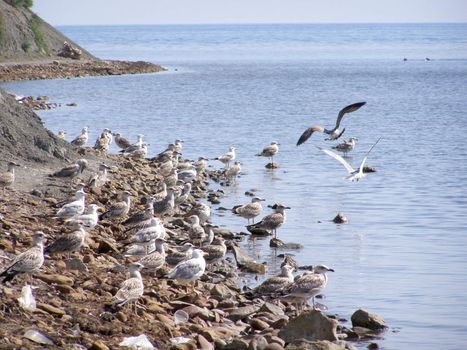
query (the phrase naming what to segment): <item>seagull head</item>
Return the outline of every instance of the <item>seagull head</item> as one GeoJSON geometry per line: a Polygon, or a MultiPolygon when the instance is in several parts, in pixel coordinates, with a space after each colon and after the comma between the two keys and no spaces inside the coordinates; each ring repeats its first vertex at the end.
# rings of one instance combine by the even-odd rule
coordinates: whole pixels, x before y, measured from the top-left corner
{"type": "Polygon", "coordinates": [[[314,266],[313,270],[315,273],[319,273],[334,272],[334,269],[330,268],[325,265],[321,265],[323,264],[314,266]]]}

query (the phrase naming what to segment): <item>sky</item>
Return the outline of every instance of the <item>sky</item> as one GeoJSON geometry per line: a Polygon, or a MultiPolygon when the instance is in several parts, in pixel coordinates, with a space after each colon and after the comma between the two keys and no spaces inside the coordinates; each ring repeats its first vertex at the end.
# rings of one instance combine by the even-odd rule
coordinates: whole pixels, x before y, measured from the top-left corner
{"type": "Polygon", "coordinates": [[[232,23],[329,23],[440,22],[467,22],[467,0],[34,0],[33,10],[40,16],[53,25],[100,25],[123,24],[209,24],[232,23]]]}

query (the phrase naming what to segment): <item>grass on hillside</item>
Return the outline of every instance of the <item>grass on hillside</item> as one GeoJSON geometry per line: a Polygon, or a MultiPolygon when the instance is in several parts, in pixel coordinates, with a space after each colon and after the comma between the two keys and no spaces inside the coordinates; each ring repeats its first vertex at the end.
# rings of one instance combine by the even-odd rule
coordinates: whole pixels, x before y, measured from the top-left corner
{"type": "Polygon", "coordinates": [[[40,51],[44,53],[48,53],[48,48],[46,43],[44,37],[43,33],[40,27],[41,22],[40,18],[36,15],[34,14],[30,19],[28,24],[30,28],[34,35],[34,39],[36,44],[40,51]]]}

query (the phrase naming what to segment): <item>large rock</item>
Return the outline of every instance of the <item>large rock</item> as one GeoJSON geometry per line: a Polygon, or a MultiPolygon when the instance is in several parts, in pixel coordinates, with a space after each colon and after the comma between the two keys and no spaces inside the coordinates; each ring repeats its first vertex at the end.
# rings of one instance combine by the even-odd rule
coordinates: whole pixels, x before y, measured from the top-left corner
{"type": "Polygon", "coordinates": [[[344,344],[337,344],[326,340],[322,341],[307,341],[303,339],[299,339],[290,344],[285,348],[288,350],[347,350],[344,344]]]}
{"type": "Polygon", "coordinates": [[[308,340],[326,340],[333,341],[338,340],[337,331],[337,321],[329,318],[322,314],[321,311],[313,310],[311,311],[305,312],[294,318],[283,328],[279,331],[279,336],[287,343],[293,342],[294,340],[302,338],[308,340]]]}
{"type": "Polygon", "coordinates": [[[232,244],[232,248],[238,267],[250,272],[262,274],[265,274],[267,270],[267,265],[258,263],[255,261],[239,248],[236,244],[232,244]]]}
{"type": "Polygon", "coordinates": [[[373,330],[383,330],[387,327],[383,318],[375,314],[363,309],[358,309],[360,310],[355,311],[351,317],[352,327],[364,327],[373,330]]]}

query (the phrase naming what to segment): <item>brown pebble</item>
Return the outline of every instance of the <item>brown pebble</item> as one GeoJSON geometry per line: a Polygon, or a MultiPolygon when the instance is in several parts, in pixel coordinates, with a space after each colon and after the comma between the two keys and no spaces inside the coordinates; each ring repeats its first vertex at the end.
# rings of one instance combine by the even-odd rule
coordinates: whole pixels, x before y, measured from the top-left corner
{"type": "Polygon", "coordinates": [[[124,312],[120,311],[116,313],[116,315],[117,319],[124,323],[127,322],[128,318],[128,317],[124,312]]]}
{"type": "Polygon", "coordinates": [[[250,322],[250,325],[253,329],[258,330],[264,330],[268,328],[270,328],[269,327],[268,323],[257,318],[253,318],[250,322]]]}

